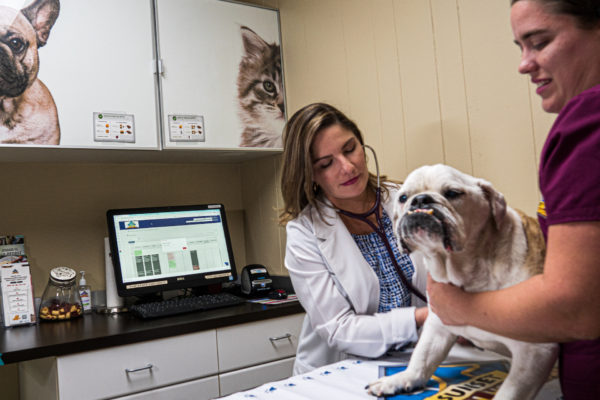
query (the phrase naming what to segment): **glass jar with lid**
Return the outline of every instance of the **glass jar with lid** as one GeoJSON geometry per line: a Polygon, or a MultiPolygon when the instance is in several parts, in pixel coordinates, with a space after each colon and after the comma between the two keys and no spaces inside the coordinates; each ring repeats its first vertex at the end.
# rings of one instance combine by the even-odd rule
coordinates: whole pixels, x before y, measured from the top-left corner
{"type": "Polygon", "coordinates": [[[67,320],[82,316],[82,305],[76,282],[76,273],[72,268],[61,266],[51,269],[50,276],[47,285],[42,296],[39,311],[40,320],[55,321],[67,320]]]}

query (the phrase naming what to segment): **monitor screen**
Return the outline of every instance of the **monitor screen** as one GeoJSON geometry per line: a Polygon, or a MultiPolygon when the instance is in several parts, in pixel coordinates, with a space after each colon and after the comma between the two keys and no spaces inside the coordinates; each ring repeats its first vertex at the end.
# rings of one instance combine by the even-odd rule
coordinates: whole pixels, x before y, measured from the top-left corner
{"type": "Polygon", "coordinates": [[[194,287],[236,280],[236,271],[223,204],[207,204],[194,206],[177,206],[146,208],[111,210],[107,211],[109,237],[117,291],[120,296],[142,295],[169,290],[194,287]]]}

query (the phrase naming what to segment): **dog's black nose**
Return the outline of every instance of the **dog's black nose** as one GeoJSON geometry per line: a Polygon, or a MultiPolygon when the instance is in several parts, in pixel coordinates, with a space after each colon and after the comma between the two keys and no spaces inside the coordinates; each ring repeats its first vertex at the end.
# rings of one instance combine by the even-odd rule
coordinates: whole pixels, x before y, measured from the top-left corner
{"type": "Polygon", "coordinates": [[[411,209],[418,209],[431,208],[427,206],[431,205],[430,204],[434,203],[434,199],[429,195],[427,194],[421,194],[416,196],[415,196],[411,202],[411,209]]]}

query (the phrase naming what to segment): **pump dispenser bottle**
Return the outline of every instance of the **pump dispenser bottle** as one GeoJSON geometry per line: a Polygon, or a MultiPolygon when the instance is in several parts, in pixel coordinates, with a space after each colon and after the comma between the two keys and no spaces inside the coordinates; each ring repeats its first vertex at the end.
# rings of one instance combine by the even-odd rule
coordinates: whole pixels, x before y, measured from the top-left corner
{"type": "Polygon", "coordinates": [[[81,277],[79,284],[78,289],[82,304],[84,313],[88,313],[92,311],[91,292],[91,287],[87,283],[85,277],[85,271],[80,271],[81,277]]]}

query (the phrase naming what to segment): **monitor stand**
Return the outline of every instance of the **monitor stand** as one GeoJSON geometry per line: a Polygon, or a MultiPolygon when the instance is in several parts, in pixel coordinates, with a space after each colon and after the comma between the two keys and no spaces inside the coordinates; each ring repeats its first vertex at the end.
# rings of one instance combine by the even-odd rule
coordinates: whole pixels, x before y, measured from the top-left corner
{"type": "Polygon", "coordinates": [[[223,290],[222,289],[221,283],[216,283],[214,284],[199,286],[192,288],[191,287],[191,291],[192,295],[196,296],[206,294],[214,294],[219,293],[223,290]]]}
{"type": "Polygon", "coordinates": [[[160,302],[164,300],[163,293],[162,291],[160,292],[153,293],[135,296],[137,300],[133,303],[135,304],[140,304],[154,302],[160,302]]]}

